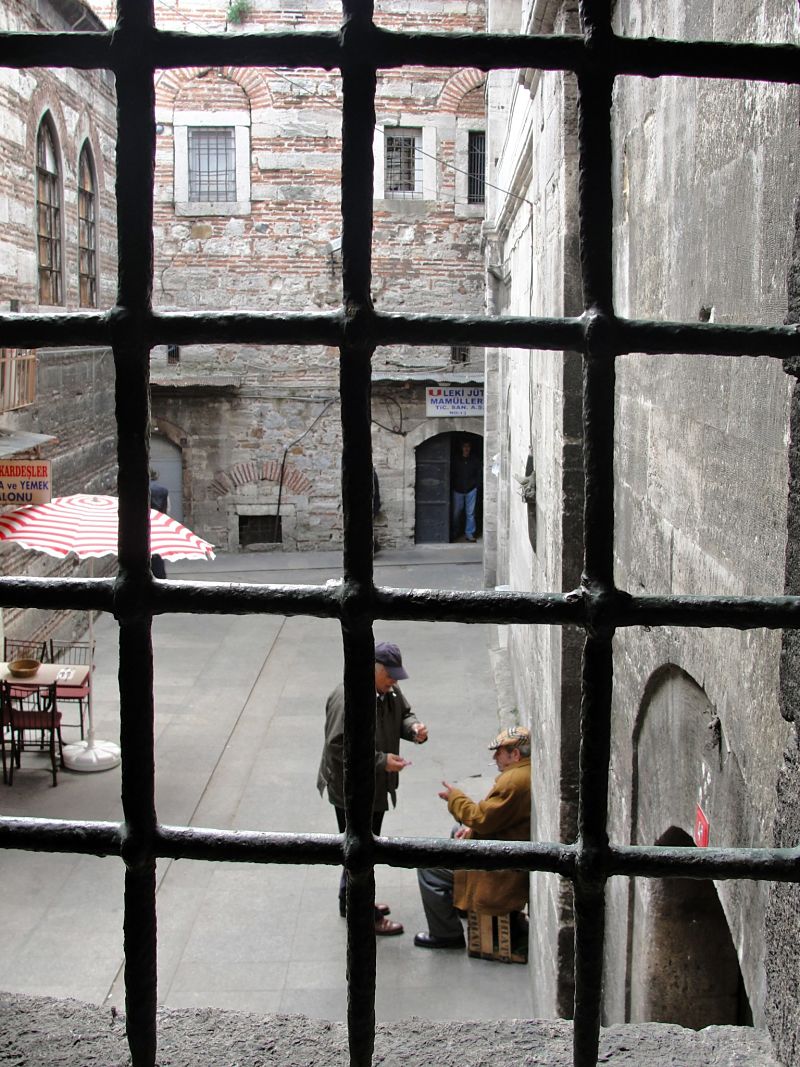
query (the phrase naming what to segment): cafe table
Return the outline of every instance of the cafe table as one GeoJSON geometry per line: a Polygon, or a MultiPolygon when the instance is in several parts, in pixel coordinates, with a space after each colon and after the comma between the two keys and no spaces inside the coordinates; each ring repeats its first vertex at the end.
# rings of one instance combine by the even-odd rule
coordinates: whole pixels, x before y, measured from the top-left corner
{"type": "Polygon", "coordinates": [[[59,687],[80,689],[85,686],[89,675],[90,668],[89,664],[75,664],[65,665],[61,664],[41,663],[35,673],[26,677],[18,677],[10,672],[8,663],[0,661],[0,681],[7,681],[17,687],[29,687],[46,686],[57,683],[59,687]]]}

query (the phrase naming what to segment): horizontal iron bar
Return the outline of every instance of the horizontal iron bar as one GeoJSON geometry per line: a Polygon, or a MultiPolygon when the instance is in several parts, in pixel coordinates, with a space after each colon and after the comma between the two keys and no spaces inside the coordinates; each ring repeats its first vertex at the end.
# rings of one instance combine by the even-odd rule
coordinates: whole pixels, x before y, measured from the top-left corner
{"type": "MultiPolygon", "coordinates": [[[[339,312],[280,314],[264,312],[154,312],[146,329],[150,344],[244,343],[270,345],[318,344],[339,347],[347,343],[359,343],[365,346],[419,344],[464,344],[550,351],[583,350],[589,337],[601,333],[605,349],[617,354],[682,354],[736,356],[767,355],[782,359],[800,356],[800,331],[797,326],[758,326],[607,319],[588,313],[576,318],[456,316],[372,312],[364,308],[354,320],[339,312]]],[[[72,345],[111,346],[115,328],[125,329],[126,313],[117,308],[106,312],[72,312],[40,314],[0,313],[0,335],[7,347],[32,348],[72,345]]]]}
{"type": "Polygon", "coordinates": [[[577,590],[566,593],[535,593],[485,590],[461,591],[376,587],[371,598],[367,587],[346,591],[340,581],[325,586],[159,580],[145,586],[109,579],[19,577],[0,577],[0,606],[61,609],[102,610],[127,618],[141,611],[159,614],[259,614],[340,618],[344,598],[354,595],[374,619],[513,624],[574,625],[594,630],[624,627],[681,625],[701,628],[720,627],[739,629],[800,628],[800,596],[750,597],[708,596],[631,596],[618,591],[608,594],[577,590]]]}
{"type": "Polygon", "coordinates": [[[57,853],[75,853],[100,856],[120,855],[122,843],[122,826],[117,823],[89,821],[56,820],[24,817],[0,816],[0,848],[57,853]]]}
{"type": "MultiPolygon", "coordinates": [[[[800,883],[800,847],[788,849],[768,848],[687,848],[610,845],[604,853],[593,855],[592,873],[612,877],[685,878],[727,880],[742,879],[800,883]]],[[[450,839],[376,837],[373,852],[374,863],[409,869],[434,865],[454,869],[516,869],[554,873],[573,878],[582,859],[580,846],[547,842],[457,841],[450,839]]],[[[284,833],[159,826],[148,845],[152,857],[237,862],[289,864],[317,863],[339,865],[342,861],[343,839],[342,835],[284,833]]],[[[0,820],[0,848],[116,857],[124,851],[123,824],[97,821],[74,821],[2,816],[0,820]]]]}
{"type": "Polygon", "coordinates": [[[606,871],[608,876],[675,877],[724,880],[739,879],[790,882],[800,882],[800,848],[711,848],[644,846],[610,846],[606,857],[606,871]]]}
{"type": "MultiPolygon", "coordinates": [[[[605,73],[649,77],[679,76],[794,84],[800,81],[800,50],[796,45],[676,40],[607,36],[598,48],[579,35],[501,35],[482,33],[439,34],[391,31],[367,24],[345,26],[343,32],[252,32],[232,34],[194,34],[158,29],[136,36],[146,61],[156,70],[202,65],[333,69],[369,57],[370,65],[380,70],[401,67],[475,67],[482,70],[534,69],[582,71],[590,66],[605,73]]],[[[111,69],[131,63],[124,50],[131,37],[125,33],[107,32],[16,32],[0,34],[0,66],[21,68],[33,66],[82,69],[111,69]]]]}

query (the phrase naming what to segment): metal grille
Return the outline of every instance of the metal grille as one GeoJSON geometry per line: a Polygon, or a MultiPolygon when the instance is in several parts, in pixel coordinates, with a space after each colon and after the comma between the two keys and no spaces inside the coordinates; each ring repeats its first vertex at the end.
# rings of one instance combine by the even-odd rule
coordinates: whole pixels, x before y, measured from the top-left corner
{"type": "Polygon", "coordinates": [[[62,303],[61,196],[59,167],[52,130],[46,118],[41,123],[37,140],[37,222],[39,297],[39,304],[56,305],[62,303]]]}
{"type": "Polygon", "coordinates": [[[422,170],[421,135],[419,130],[395,130],[385,132],[385,188],[387,198],[404,199],[422,198],[422,170]]]}
{"type": "Polygon", "coordinates": [[[485,202],[485,133],[481,131],[470,131],[468,137],[468,174],[467,178],[468,184],[467,201],[471,204],[481,204],[485,202]]]}
{"type": "Polygon", "coordinates": [[[281,517],[277,515],[254,515],[246,516],[240,515],[239,520],[239,529],[240,547],[261,543],[280,543],[282,539],[282,524],[281,517]]]}
{"type": "Polygon", "coordinates": [[[96,231],[96,199],[94,174],[90,150],[85,144],[80,154],[79,167],[78,210],[79,220],[79,301],[81,307],[97,307],[96,231]]]}
{"type": "Polygon", "coordinates": [[[36,398],[36,374],[37,358],[34,352],[0,348],[0,412],[11,411],[32,405],[36,398]]]}
{"type": "Polygon", "coordinates": [[[201,128],[188,129],[189,202],[227,202],[236,200],[235,145],[233,128],[201,128]]]}
{"type": "Polygon", "coordinates": [[[124,825],[1,818],[0,846],[120,856],[125,864],[126,1023],[134,1067],[152,1067],[156,1059],[155,859],[162,857],[265,863],[342,863],[348,868],[348,1017],[351,1067],[371,1064],[375,1033],[374,864],[492,869],[509,867],[557,873],[573,882],[576,915],[574,1043],[575,1067],[596,1065],[599,1039],[605,884],[611,876],[734,878],[800,881],[798,849],[690,849],[616,845],[607,838],[613,635],[617,626],[800,627],[800,598],[631,595],[612,583],[615,358],[623,353],[800,356],[795,328],[623,320],[615,315],[612,300],[611,99],[616,76],[735,78],[798,84],[800,50],[792,46],[625,39],[612,34],[609,0],[583,0],[582,34],[562,36],[434,35],[391,32],[374,27],[369,0],[345,0],[342,33],[167,34],[155,31],[152,0],[119,0],[120,19],[113,34],[0,34],[0,64],[13,67],[62,66],[114,69],[118,96],[118,233],[121,264],[117,306],[110,313],[0,316],[6,345],[114,344],[119,438],[120,576],[117,580],[0,578],[2,604],[113,612],[120,625],[120,699],[124,825]],[[375,345],[459,345],[582,351],[584,367],[584,580],[569,593],[401,591],[374,586],[372,565],[370,364],[375,345]],[[405,65],[454,68],[568,70],[578,75],[580,231],[584,313],[567,319],[385,314],[371,303],[372,155],[377,70],[405,65]],[[164,343],[328,344],[339,347],[343,443],[344,581],[336,586],[285,586],[155,582],[149,577],[147,448],[149,348],[164,343]],[[340,312],[290,315],[243,313],[152,313],[152,238],[155,68],[213,65],[341,68],[343,80],[342,214],[343,302],[340,312]],[[372,839],[374,726],[357,723],[356,709],[374,699],[372,623],[376,618],[578,626],[585,632],[582,674],[579,835],[575,844],[484,842],[372,839]],[[155,809],[151,616],[162,612],[303,614],[340,620],[345,654],[346,835],[342,836],[228,832],[159,825],[155,809]]]}

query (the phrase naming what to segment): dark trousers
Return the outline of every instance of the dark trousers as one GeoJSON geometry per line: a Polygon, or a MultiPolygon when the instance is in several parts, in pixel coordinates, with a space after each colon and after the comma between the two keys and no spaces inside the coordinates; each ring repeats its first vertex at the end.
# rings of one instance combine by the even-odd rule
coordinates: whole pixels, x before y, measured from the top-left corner
{"type": "MultiPolygon", "coordinates": [[[[373,835],[379,836],[380,834],[385,811],[373,811],[372,816],[372,823],[371,827],[373,835]]],[[[345,810],[334,805],[339,832],[344,834],[346,825],[345,810]]],[[[347,876],[344,869],[341,875],[339,889],[340,905],[343,905],[345,899],[347,876]]],[[[375,916],[376,921],[380,920],[382,914],[375,909],[375,916]]]]}

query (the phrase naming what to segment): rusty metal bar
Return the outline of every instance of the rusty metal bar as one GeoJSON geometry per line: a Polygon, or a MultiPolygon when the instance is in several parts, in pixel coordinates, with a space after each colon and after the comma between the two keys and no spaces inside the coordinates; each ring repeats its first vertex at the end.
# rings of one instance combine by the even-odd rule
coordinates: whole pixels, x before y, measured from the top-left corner
{"type": "Polygon", "coordinates": [[[371,358],[374,350],[365,328],[372,314],[371,283],[373,176],[372,136],[376,121],[375,100],[377,79],[367,38],[371,32],[372,5],[366,0],[344,0],[342,36],[342,133],[341,180],[343,305],[346,324],[340,351],[340,386],[342,410],[343,581],[341,622],[345,661],[344,769],[346,898],[347,916],[347,1023],[351,1067],[369,1067],[372,1063],[375,1039],[376,939],[374,925],[375,882],[372,819],[375,783],[375,709],[374,642],[372,630],[373,570],[371,404],[371,358]]]}
{"type": "Polygon", "coordinates": [[[115,364],[119,502],[119,572],[114,610],[120,622],[119,651],[120,710],[122,759],[121,790],[124,818],[122,855],[125,862],[124,923],[126,1030],[133,1067],[154,1067],[156,1060],[157,962],[156,861],[153,846],[156,830],[155,791],[155,747],[151,615],[147,604],[153,582],[149,569],[149,318],[151,311],[153,268],[153,204],[155,140],[155,96],[149,46],[155,22],[153,0],[121,0],[113,47],[117,97],[117,174],[118,296],[111,323],[115,364]]]}
{"type": "MultiPolygon", "coordinates": [[[[585,627],[688,626],[697,628],[770,629],[795,629],[800,627],[800,596],[746,597],[629,595],[615,589],[611,594],[585,588],[565,593],[500,592],[481,590],[456,592],[439,589],[361,588],[360,599],[371,598],[370,611],[374,619],[461,622],[465,624],[559,624],[585,627]]],[[[273,614],[340,619],[345,585],[321,586],[185,581],[163,579],[148,589],[148,609],[154,614],[182,613],[205,614],[273,614]]],[[[132,583],[120,584],[113,578],[44,578],[13,576],[0,578],[0,602],[1,606],[108,611],[123,617],[136,614],[141,604],[141,590],[132,583]]]]}
{"type": "MultiPolygon", "coordinates": [[[[602,63],[608,74],[652,77],[683,76],[793,84],[800,82],[797,46],[790,44],[760,44],[708,41],[678,41],[609,35],[599,57],[580,35],[497,35],[482,33],[427,34],[392,31],[374,27],[369,35],[369,55],[377,68],[389,69],[407,65],[453,67],[474,66],[485,70],[528,68],[581,72],[588,64],[602,63]]],[[[335,33],[273,32],[198,35],[159,29],[150,34],[147,43],[158,69],[203,65],[271,66],[335,68],[340,65],[339,42],[335,33]]],[[[85,69],[114,68],[122,41],[108,32],[12,32],[0,34],[0,65],[15,68],[41,66],[85,69]]]]}
{"type": "Polygon", "coordinates": [[[604,66],[611,29],[609,0],[580,0],[580,14],[587,45],[597,64],[578,75],[579,233],[583,296],[589,325],[585,336],[583,369],[584,559],[583,587],[587,592],[590,623],[583,653],[581,691],[578,808],[579,853],[574,884],[575,946],[575,979],[573,1053],[575,1067],[594,1067],[598,1057],[605,926],[605,899],[612,684],[612,630],[599,612],[604,603],[616,603],[613,579],[614,518],[614,433],[615,353],[611,338],[614,323],[612,254],[611,117],[613,78],[604,66]]]}

